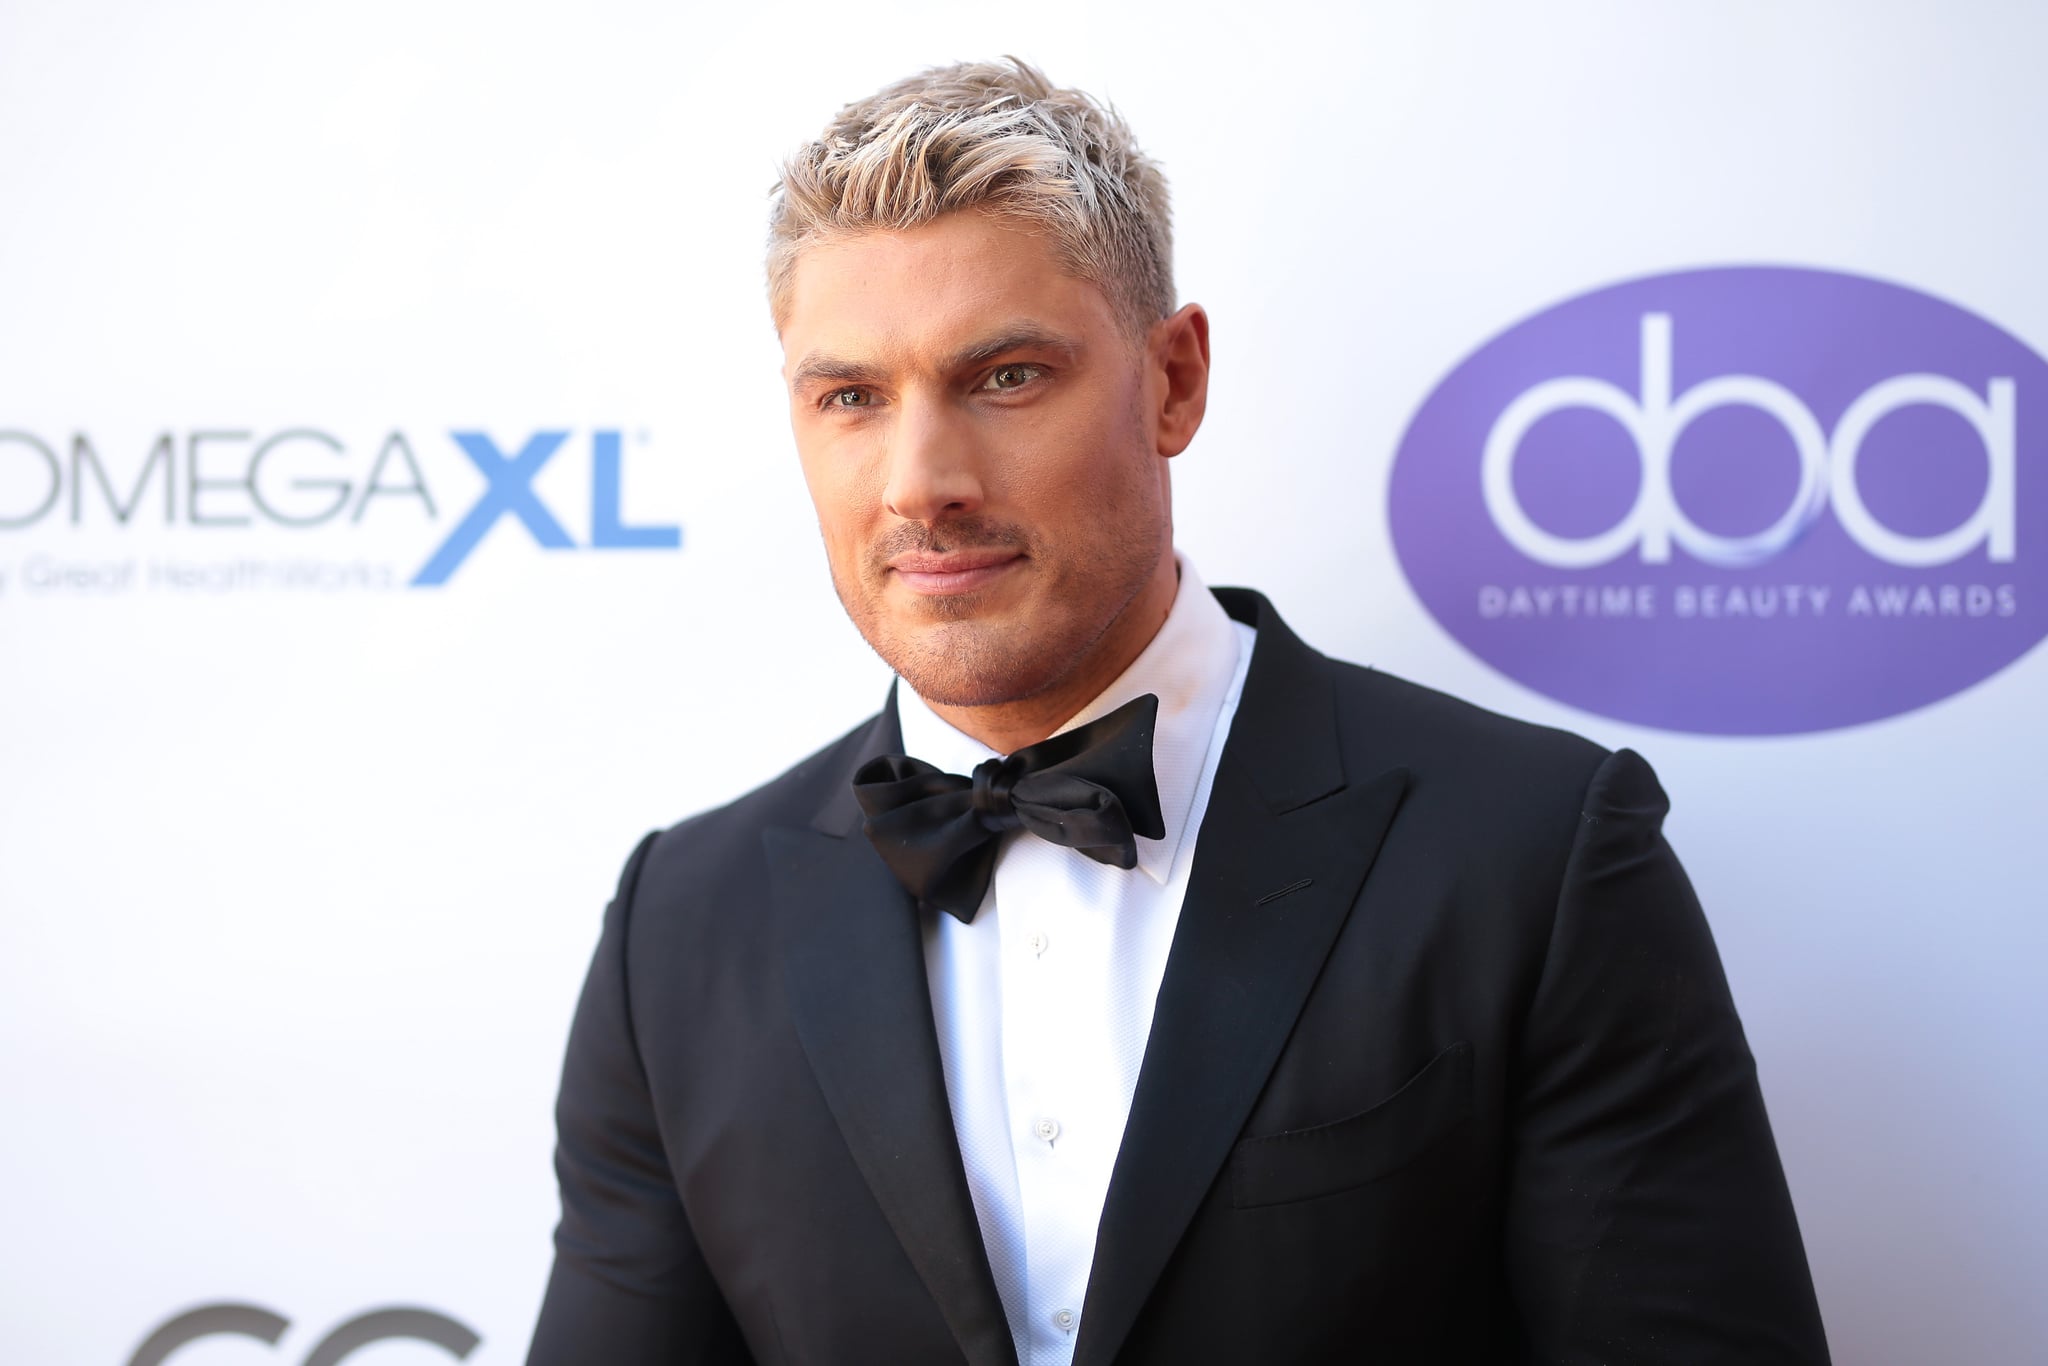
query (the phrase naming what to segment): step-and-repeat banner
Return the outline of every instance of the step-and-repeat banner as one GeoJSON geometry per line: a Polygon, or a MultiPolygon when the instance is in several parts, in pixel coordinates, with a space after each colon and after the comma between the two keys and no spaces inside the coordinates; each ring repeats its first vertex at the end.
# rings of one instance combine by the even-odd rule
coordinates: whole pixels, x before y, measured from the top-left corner
{"type": "Polygon", "coordinates": [[[1217,368],[1209,425],[1175,470],[1181,545],[1211,582],[1257,585],[1320,647],[1650,756],[1676,799],[1671,832],[1701,889],[1752,1037],[1838,1360],[1863,1366],[2048,1360],[2048,1068],[2043,1068],[2048,740],[2048,180],[2039,175],[2048,15],[2024,4],[1436,5],[829,6],[285,6],[14,3],[0,17],[0,1158],[10,1189],[0,1256],[0,1359],[26,1363],[518,1363],[550,1258],[552,1096],[567,1020],[618,864],[642,832],[739,793],[873,710],[887,681],[833,601],[791,446],[759,268],[772,167],[840,104],[922,64],[1015,51],[1117,103],[1174,181],[1180,289],[1212,310],[1217,368]]]}

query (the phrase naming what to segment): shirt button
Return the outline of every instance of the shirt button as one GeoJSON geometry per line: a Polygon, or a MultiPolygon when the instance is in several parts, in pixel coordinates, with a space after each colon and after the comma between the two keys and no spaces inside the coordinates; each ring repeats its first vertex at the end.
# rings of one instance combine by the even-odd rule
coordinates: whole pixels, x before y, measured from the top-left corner
{"type": "Polygon", "coordinates": [[[1058,1137],[1061,1131],[1061,1127],[1057,1121],[1050,1117],[1043,1117],[1034,1122],[1033,1133],[1038,1139],[1050,1143],[1058,1137]]]}
{"type": "Polygon", "coordinates": [[[1034,932],[1027,937],[1027,944],[1035,956],[1042,956],[1049,946],[1049,938],[1044,932],[1034,932]]]}
{"type": "Polygon", "coordinates": [[[1071,1309],[1062,1308],[1054,1312],[1051,1317],[1055,1327],[1062,1332],[1072,1332],[1077,1316],[1071,1309]]]}

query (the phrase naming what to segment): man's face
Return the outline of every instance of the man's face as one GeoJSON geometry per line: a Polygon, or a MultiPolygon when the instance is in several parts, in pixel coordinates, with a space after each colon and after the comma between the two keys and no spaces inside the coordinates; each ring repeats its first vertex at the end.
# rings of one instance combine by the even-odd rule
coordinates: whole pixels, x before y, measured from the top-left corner
{"type": "Polygon", "coordinates": [[[976,211],[962,211],[909,231],[873,233],[812,245],[797,262],[781,328],[794,433],[839,597],[866,640],[920,695],[941,706],[974,707],[1022,701],[1089,675],[1089,664],[1133,657],[1160,623],[1133,620],[1166,575],[1170,603],[1172,537],[1166,457],[1186,442],[1161,441],[1159,410],[1171,383],[1152,346],[1129,338],[1099,287],[1064,274],[1045,240],[976,211]]]}

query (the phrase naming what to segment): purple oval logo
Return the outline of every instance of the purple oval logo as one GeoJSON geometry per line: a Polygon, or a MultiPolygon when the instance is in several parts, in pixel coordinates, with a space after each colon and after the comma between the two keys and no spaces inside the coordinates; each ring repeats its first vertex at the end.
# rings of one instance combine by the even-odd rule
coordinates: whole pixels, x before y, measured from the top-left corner
{"type": "Polygon", "coordinates": [[[1624,721],[1688,732],[1760,735],[1826,730],[1885,718],[1944,699],[2013,663],[2048,632],[2048,364],[2005,331],[1951,304],[1900,286],[1835,272],[1788,268],[1719,268],[1680,272],[1614,285],[1566,301],[1502,332],[1457,366],[1426,399],[1401,439],[1388,498],[1393,544],[1411,586],[1443,627],[1492,666],[1558,700],[1624,721]]]}

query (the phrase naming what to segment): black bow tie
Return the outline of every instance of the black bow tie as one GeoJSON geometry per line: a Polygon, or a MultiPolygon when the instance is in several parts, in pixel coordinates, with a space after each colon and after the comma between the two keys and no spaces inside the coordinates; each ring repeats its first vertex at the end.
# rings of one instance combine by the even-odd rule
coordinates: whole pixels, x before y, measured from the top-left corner
{"type": "Polygon", "coordinates": [[[944,773],[929,763],[903,755],[885,755],[865,763],[853,777],[854,793],[866,816],[864,831],[892,872],[920,902],[971,922],[992,878],[999,836],[1018,827],[1098,861],[1128,870],[1137,865],[1135,837],[1164,838],[1164,826],[1150,755],[1159,698],[1147,693],[1093,722],[977,766],[970,777],[944,773]]]}

